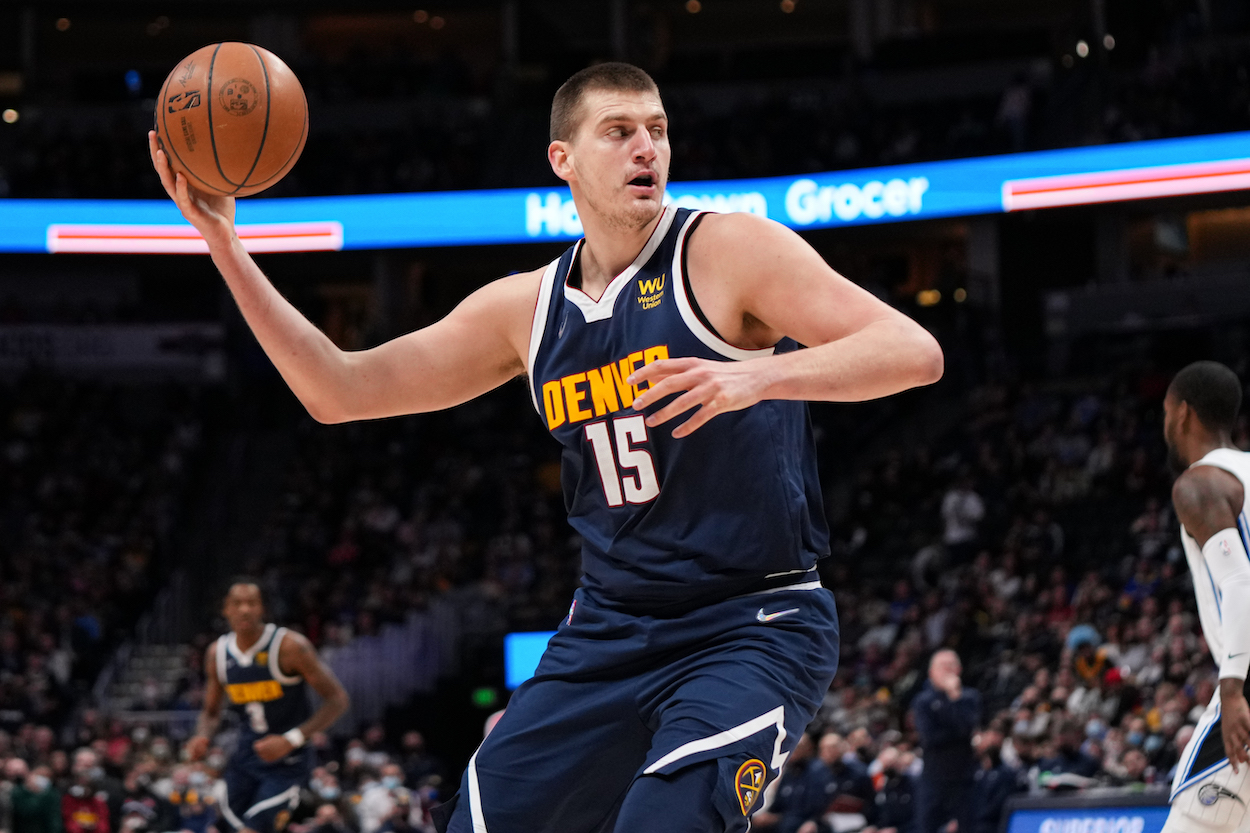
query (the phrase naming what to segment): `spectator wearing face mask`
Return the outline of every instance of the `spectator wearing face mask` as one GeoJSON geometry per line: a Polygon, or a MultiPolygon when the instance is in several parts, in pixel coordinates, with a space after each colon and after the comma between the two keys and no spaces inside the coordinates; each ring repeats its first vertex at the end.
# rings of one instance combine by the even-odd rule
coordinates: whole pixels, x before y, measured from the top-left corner
{"type": "MultiPolygon", "coordinates": [[[[100,786],[104,772],[98,767],[75,767],[72,782],[61,798],[62,819],[65,833],[112,833],[110,812],[107,800],[108,795],[100,786]]],[[[94,753],[90,753],[90,759],[94,760],[94,753]]]]}
{"type": "Polygon", "coordinates": [[[190,831],[190,833],[208,833],[217,820],[218,814],[216,800],[212,794],[212,783],[206,772],[186,766],[180,766],[174,769],[172,777],[172,788],[167,797],[177,816],[177,825],[181,831],[190,831]]]}
{"type": "Polygon", "coordinates": [[[53,787],[50,770],[45,766],[37,767],[28,773],[26,764],[18,758],[9,761],[10,775],[15,784],[12,794],[13,814],[13,824],[12,833],[63,833],[63,828],[60,793],[53,787]]]}
{"type": "Polygon", "coordinates": [[[392,811],[394,804],[394,791],[403,786],[403,770],[398,764],[386,763],[379,771],[376,779],[371,778],[362,784],[360,792],[360,799],[357,805],[361,833],[376,833],[392,811]]]}

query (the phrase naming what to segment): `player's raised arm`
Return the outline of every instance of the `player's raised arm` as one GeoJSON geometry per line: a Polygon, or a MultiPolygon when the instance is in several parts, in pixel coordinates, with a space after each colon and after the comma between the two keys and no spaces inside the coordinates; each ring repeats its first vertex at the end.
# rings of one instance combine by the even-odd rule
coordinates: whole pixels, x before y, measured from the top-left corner
{"type": "Polygon", "coordinates": [[[1221,720],[1226,751],[1235,771],[1240,763],[1250,763],[1250,709],[1244,693],[1247,670],[1250,665],[1250,556],[1238,529],[1238,518],[1244,499],[1243,485],[1231,474],[1214,466],[1201,465],[1188,468],[1173,485],[1173,501],[1178,519],[1202,550],[1203,558],[1222,599],[1221,609],[1224,656],[1213,657],[1219,666],[1221,720]]]}
{"type": "Polygon", "coordinates": [[[650,425],[658,425],[698,405],[701,409],[674,432],[675,437],[687,435],[718,413],[737,410],[766,399],[851,402],[873,399],[937,381],[943,373],[943,355],[937,342],[923,327],[835,272],[803,239],[779,223],[744,214],[707,215],[690,238],[687,255],[689,283],[702,309],[717,323],[721,336],[737,347],[767,347],[785,336],[811,348],[748,362],[709,362],[692,358],[651,363],[634,375],[634,382],[647,381],[653,388],[633,401],[638,410],[680,390],[687,392],[647,419],[650,425]]]}
{"type": "Polygon", "coordinates": [[[224,699],[224,691],[216,671],[216,640],[210,644],[205,653],[204,666],[206,679],[202,709],[197,719],[195,733],[187,742],[185,751],[189,760],[196,761],[204,757],[219,726],[224,699]]]}
{"type": "Polygon", "coordinates": [[[303,678],[321,698],[321,703],[316,711],[297,728],[280,735],[268,735],[257,740],[253,745],[258,756],[265,762],[277,761],[301,746],[307,738],[328,728],[346,712],[350,705],[349,696],[333,672],[320,659],[315,649],[305,636],[288,630],[280,643],[278,662],[283,673],[303,678]]]}
{"type": "Polygon", "coordinates": [[[208,242],[211,255],[255,336],[286,382],[317,421],[340,422],[437,410],[461,403],[490,390],[522,372],[540,274],[513,275],[478,290],[441,322],[368,351],[350,352],[339,349],[278,292],[247,253],[234,231],[235,201],[230,197],[208,196],[189,187],[185,176],[173,174],[153,132],[149,134],[150,155],[165,189],[187,219],[208,242]]]}

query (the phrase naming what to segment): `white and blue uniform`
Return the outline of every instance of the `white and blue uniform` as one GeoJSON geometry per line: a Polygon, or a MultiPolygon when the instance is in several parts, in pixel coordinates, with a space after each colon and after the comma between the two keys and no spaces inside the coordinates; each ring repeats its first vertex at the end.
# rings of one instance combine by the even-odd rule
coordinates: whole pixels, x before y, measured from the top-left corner
{"type": "Polygon", "coordinates": [[[506,712],[469,763],[448,829],[456,833],[506,831],[577,833],[612,829],[631,785],[650,776],[669,778],[696,764],[716,762],[711,805],[703,809],[709,830],[745,830],[760,793],[774,777],[818,707],[836,669],[838,632],[832,594],[820,586],[815,563],[829,548],[807,405],[774,399],[716,417],[686,439],[670,436],[686,415],[652,430],[631,404],[641,391],[625,381],[635,370],[653,361],[687,356],[718,361],[745,361],[799,348],[788,338],[768,349],[746,350],[723,342],[704,317],[686,281],[685,246],[703,215],[669,206],[634,263],[612,280],[597,301],[580,290],[579,241],[544,271],[536,307],[528,357],[529,384],[539,416],[563,447],[562,482],[570,523],[582,538],[583,583],[531,680],[516,690],[506,712]]]}
{"type": "MultiPolygon", "coordinates": [[[[1220,714],[1220,692],[1217,688],[1177,766],[1171,793],[1172,809],[1164,829],[1168,833],[1231,833],[1245,830],[1250,821],[1246,808],[1250,800],[1250,768],[1241,765],[1240,772],[1233,772],[1224,745],[1220,714]]],[[[1182,526],[1181,539],[1191,573],[1203,635],[1214,660],[1221,668],[1221,676],[1245,678],[1247,657],[1229,633],[1229,619],[1239,619],[1229,607],[1236,600],[1225,595],[1250,572],[1250,523],[1250,454],[1232,448],[1215,449],[1193,464],[1219,467],[1236,477],[1243,485],[1245,504],[1237,522],[1236,546],[1223,546],[1215,539],[1202,548],[1182,526]]],[[[1237,590],[1242,605],[1250,594],[1237,590]]]]}
{"type": "Polygon", "coordinates": [[[216,672],[229,708],[241,717],[238,744],[223,773],[219,802],[226,821],[236,829],[246,828],[261,833],[273,833],[284,827],[299,799],[299,791],[311,772],[311,749],[297,749],[285,758],[271,763],[262,762],[253,749],[253,743],[266,735],[281,734],[302,724],[311,715],[306,684],[301,677],[283,674],[279,665],[280,646],[288,630],[267,624],[260,638],[246,652],[239,649],[235,632],[219,637],[215,646],[216,672]]]}

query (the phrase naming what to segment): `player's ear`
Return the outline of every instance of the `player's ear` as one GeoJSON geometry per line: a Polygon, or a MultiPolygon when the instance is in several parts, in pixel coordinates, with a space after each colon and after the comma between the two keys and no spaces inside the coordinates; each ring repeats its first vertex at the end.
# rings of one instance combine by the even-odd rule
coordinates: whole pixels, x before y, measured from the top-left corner
{"type": "Polygon", "coordinates": [[[548,159],[554,173],[562,180],[569,181],[573,180],[572,157],[570,142],[561,140],[555,140],[550,143],[548,150],[548,159]]]}

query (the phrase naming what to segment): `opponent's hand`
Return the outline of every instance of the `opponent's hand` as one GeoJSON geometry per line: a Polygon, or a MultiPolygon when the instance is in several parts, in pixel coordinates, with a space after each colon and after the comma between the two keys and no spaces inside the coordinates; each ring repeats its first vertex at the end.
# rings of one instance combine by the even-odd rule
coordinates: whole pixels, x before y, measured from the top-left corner
{"type": "Polygon", "coordinates": [[[202,760],[207,753],[210,743],[210,739],[202,735],[196,735],[186,742],[184,749],[187,759],[192,762],[202,760]]]}
{"type": "MultiPolygon", "coordinates": [[[[1250,765],[1250,752],[1247,748],[1250,743],[1250,706],[1241,691],[1230,692],[1221,690],[1221,720],[1224,748],[1235,773],[1239,771],[1239,764],[1244,763],[1250,765]]],[[[1237,680],[1238,685],[1243,681],[1237,680]]]]}
{"type": "Polygon", "coordinates": [[[718,414],[744,409],[760,401],[768,383],[762,371],[768,366],[763,361],[723,362],[692,358],[656,360],[634,372],[627,381],[634,385],[647,384],[649,388],[634,400],[633,407],[639,411],[670,395],[681,393],[676,399],[645,419],[649,427],[658,426],[696,407],[697,411],[671,433],[675,439],[688,436],[718,414]]]}
{"type": "Polygon", "coordinates": [[[293,752],[295,748],[286,738],[281,735],[270,734],[263,737],[253,743],[253,749],[261,760],[267,763],[278,761],[293,752]]]}
{"type": "Polygon", "coordinates": [[[183,215],[210,244],[222,239],[228,239],[234,233],[235,211],[235,198],[207,194],[190,186],[185,175],[172,171],[165,153],[160,147],[156,133],[153,129],[148,134],[150,157],[166,192],[176,204],[183,215]]]}

